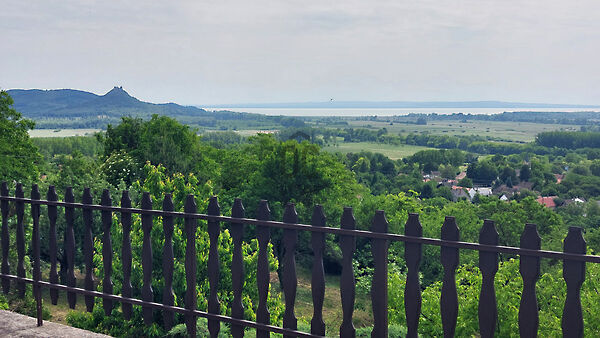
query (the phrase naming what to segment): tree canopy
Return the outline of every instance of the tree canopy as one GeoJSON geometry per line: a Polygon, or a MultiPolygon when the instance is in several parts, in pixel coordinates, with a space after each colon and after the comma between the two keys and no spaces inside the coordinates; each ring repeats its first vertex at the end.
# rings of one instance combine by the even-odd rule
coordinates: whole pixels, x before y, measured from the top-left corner
{"type": "Polygon", "coordinates": [[[31,120],[23,118],[21,114],[15,110],[12,106],[14,102],[6,91],[0,91],[0,159],[0,181],[8,180],[27,181],[37,178],[39,170],[37,166],[41,158],[37,148],[32,142],[29,136],[28,131],[34,128],[35,123],[31,120]]]}

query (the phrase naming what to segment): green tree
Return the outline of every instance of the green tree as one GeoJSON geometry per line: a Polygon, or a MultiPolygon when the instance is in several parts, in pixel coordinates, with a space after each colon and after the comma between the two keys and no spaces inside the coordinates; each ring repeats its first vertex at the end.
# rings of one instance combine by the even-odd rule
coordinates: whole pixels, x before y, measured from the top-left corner
{"type": "Polygon", "coordinates": [[[471,188],[473,187],[473,183],[471,179],[467,177],[465,177],[459,181],[458,184],[460,186],[466,188],[471,188]]]}
{"type": "Polygon", "coordinates": [[[15,110],[12,106],[14,102],[6,91],[0,91],[0,181],[29,181],[36,180],[39,174],[38,167],[41,157],[36,146],[32,142],[27,131],[34,128],[35,123],[31,120],[23,118],[21,114],[15,110]]]}
{"type": "MultiPolygon", "coordinates": [[[[108,125],[106,133],[97,135],[104,146],[104,156],[106,160],[115,152],[124,151],[137,161],[135,167],[125,168],[130,172],[136,172],[136,166],[140,168],[148,161],[155,165],[163,165],[169,173],[194,173],[202,180],[214,179],[218,173],[215,162],[206,153],[216,150],[214,148],[201,144],[200,138],[193,129],[180,123],[174,119],[166,116],[153,115],[150,120],[144,122],[141,118],[123,117],[119,126],[108,125]]],[[[107,171],[107,175],[114,176],[111,172],[107,171]]],[[[108,169],[109,165],[103,167],[108,169]]]]}
{"type": "Polygon", "coordinates": [[[467,177],[473,180],[474,183],[486,184],[490,184],[498,177],[498,172],[494,164],[489,161],[478,161],[469,165],[467,169],[467,177]]]}
{"type": "Polygon", "coordinates": [[[450,179],[454,179],[455,178],[458,171],[456,167],[455,167],[450,164],[446,165],[440,165],[439,170],[440,170],[440,174],[442,178],[450,179]]]}
{"type": "Polygon", "coordinates": [[[530,179],[531,175],[530,167],[526,164],[523,164],[521,168],[519,177],[521,181],[527,181],[530,179]]]}
{"type": "Polygon", "coordinates": [[[509,166],[505,166],[499,174],[499,177],[501,181],[508,185],[510,179],[511,186],[510,184],[510,187],[512,187],[512,184],[517,183],[517,178],[515,170],[509,166]]]}

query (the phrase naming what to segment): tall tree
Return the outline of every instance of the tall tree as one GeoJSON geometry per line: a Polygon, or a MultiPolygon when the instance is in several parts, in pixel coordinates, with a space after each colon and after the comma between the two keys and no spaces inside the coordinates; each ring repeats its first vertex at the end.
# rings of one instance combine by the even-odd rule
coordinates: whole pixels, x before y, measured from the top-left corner
{"type": "Polygon", "coordinates": [[[25,181],[37,178],[38,174],[38,170],[37,166],[41,158],[37,148],[32,142],[27,131],[34,128],[34,122],[28,119],[23,118],[21,114],[15,110],[12,106],[14,102],[6,91],[0,91],[0,181],[7,180],[25,181]]]}

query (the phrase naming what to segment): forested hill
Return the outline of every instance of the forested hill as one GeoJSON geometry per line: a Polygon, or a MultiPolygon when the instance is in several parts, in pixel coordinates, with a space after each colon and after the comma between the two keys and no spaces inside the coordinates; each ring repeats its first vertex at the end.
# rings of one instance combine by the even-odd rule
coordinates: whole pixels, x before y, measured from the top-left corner
{"type": "Polygon", "coordinates": [[[69,89],[49,90],[40,90],[36,89],[28,90],[15,89],[7,91],[14,101],[14,108],[25,116],[33,119],[44,118],[81,118],[101,116],[113,117],[117,116],[130,115],[142,116],[155,114],[175,116],[180,115],[208,115],[207,111],[196,107],[179,105],[174,103],[160,104],[155,104],[141,101],[131,96],[121,87],[115,87],[103,96],[83,91],[69,89]]]}
{"type": "Polygon", "coordinates": [[[33,89],[29,90],[18,89],[6,90],[14,101],[13,107],[24,116],[34,120],[38,129],[73,128],[105,128],[109,124],[118,124],[123,116],[138,117],[148,119],[154,114],[172,117],[183,123],[196,127],[217,129],[222,128],[226,129],[243,127],[248,128],[279,128],[291,126],[300,127],[304,125],[303,121],[293,117],[275,116],[227,111],[208,111],[192,106],[184,106],[173,103],[157,104],[141,101],[130,95],[121,87],[115,87],[103,96],[83,91],[70,89],[46,90],[33,89]]]}

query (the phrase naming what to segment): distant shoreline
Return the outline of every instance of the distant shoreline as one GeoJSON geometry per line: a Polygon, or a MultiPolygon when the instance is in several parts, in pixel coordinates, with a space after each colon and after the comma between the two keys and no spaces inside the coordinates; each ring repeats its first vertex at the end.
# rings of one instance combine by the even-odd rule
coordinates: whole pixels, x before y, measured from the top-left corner
{"type": "Polygon", "coordinates": [[[288,109],[489,109],[542,109],[551,108],[562,109],[566,108],[581,109],[600,109],[600,105],[596,104],[551,103],[512,102],[504,101],[330,101],[326,102],[296,102],[262,103],[214,104],[208,106],[216,108],[233,108],[288,109]]]}
{"type": "Polygon", "coordinates": [[[350,108],[270,108],[244,107],[201,107],[208,111],[228,111],[244,113],[252,113],[273,116],[317,117],[349,117],[372,116],[404,116],[412,113],[419,114],[432,114],[449,115],[462,113],[462,114],[485,115],[501,114],[505,112],[562,112],[566,113],[573,112],[600,112],[600,107],[595,109],[585,108],[576,106],[563,108],[551,107],[526,107],[504,108],[399,108],[364,108],[360,107],[350,108]]]}

